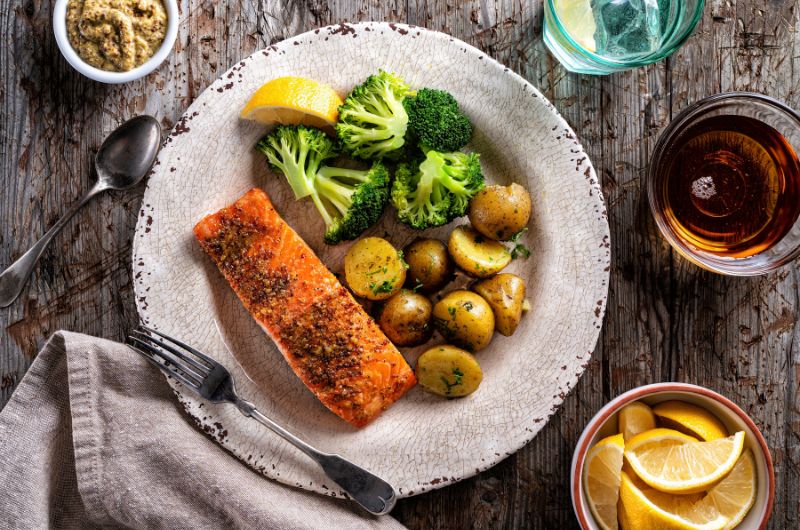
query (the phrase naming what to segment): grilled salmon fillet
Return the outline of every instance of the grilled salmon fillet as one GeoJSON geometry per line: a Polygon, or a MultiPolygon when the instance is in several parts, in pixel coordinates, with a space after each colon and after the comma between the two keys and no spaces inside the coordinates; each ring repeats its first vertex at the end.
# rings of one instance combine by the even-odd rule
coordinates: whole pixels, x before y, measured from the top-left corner
{"type": "Polygon", "coordinates": [[[213,260],[247,309],[276,344],[295,373],[328,409],[356,427],[364,427],[416,384],[415,375],[403,357],[346,289],[299,236],[278,214],[266,193],[253,188],[233,204],[202,219],[193,230],[203,249],[213,260]]]}

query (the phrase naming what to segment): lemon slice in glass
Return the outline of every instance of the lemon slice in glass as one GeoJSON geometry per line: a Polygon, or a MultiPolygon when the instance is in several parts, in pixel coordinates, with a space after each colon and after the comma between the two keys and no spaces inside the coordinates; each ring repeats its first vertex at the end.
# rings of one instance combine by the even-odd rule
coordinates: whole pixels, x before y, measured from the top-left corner
{"type": "Polygon", "coordinates": [[[338,108],[343,102],[339,95],[329,86],[311,79],[299,77],[281,77],[264,84],[254,93],[241,112],[240,118],[257,121],[264,124],[305,125],[321,128],[332,131],[338,117],[338,108]]]}
{"type": "Polygon", "coordinates": [[[634,437],[625,447],[625,457],[636,474],[650,486],[660,491],[674,493],[689,493],[703,490],[715,483],[730,472],[738,460],[743,450],[744,432],[740,431],[732,436],[710,441],[691,441],[679,442],[681,436],[691,440],[691,437],[669,429],[653,429],[634,437]]]}
{"type": "Polygon", "coordinates": [[[623,462],[624,441],[621,433],[603,439],[590,449],[586,458],[583,481],[588,503],[596,521],[603,530],[614,530],[618,528],[617,521],[617,505],[620,488],[620,474],[623,462]]]}
{"type": "Polygon", "coordinates": [[[591,52],[596,52],[596,44],[594,36],[597,28],[590,0],[554,0],[554,5],[557,17],[571,37],[582,47],[591,52]]]}

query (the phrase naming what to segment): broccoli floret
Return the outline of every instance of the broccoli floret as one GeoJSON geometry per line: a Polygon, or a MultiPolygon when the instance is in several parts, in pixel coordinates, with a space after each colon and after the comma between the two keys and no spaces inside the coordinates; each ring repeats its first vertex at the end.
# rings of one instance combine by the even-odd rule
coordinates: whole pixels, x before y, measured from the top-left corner
{"type": "Polygon", "coordinates": [[[391,201],[398,211],[398,220],[416,229],[424,229],[443,225],[465,214],[471,198],[484,187],[484,178],[482,174],[478,154],[457,152],[443,153],[431,150],[427,152],[425,159],[420,163],[403,163],[398,166],[391,192],[391,201]]]}
{"type": "Polygon", "coordinates": [[[339,109],[339,119],[336,125],[336,131],[344,150],[352,156],[365,159],[377,159],[396,156],[400,153],[405,141],[408,123],[408,116],[402,102],[409,93],[409,87],[402,79],[391,73],[380,70],[378,74],[369,76],[364,83],[355,87],[339,109]]]}
{"type": "Polygon", "coordinates": [[[313,184],[314,178],[319,168],[324,161],[337,156],[337,149],[332,139],[319,129],[302,126],[278,126],[271,133],[260,140],[256,146],[267,158],[271,166],[284,174],[297,199],[311,195],[314,188],[313,184]]]}
{"type": "Polygon", "coordinates": [[[361,170],[324,166],[318,171],[315,182],[315,192],[312,199],[323,218],[327,228],[324,238],[326,243],[331,244],[354,239],[378,221],[389,199],[389,174],[387,168],[380,162],[375,161],[369,170],[361,170]]]}
{"type": "Polygon", "coordinates": [[[431,149],[441,152],[451,152],[459,150],[468,143],[472,135],[473,129],[468,117],[461,111],[455,98],[448,92],[436,89],[422,88],[415,95],[404,100],[404,106],[409,117],[409,130],[423,149],[431,149]]]}
{"type": "Polygon", "coordinates": [[[362,232],[377,222],[388,200],[389,194],[389,174],[387,168],[379,162],[375,162],[369,170],[347,169],[324,165],[325,161],[338,155],[334,142],[320,130],[302,126],[279,126],[270,134],[257,143],[257,149],[266,155],[272,167],[282,172],[298,199],[310,196],[326,224],[325,242],[331,244],[358,237],[362,232]]]}

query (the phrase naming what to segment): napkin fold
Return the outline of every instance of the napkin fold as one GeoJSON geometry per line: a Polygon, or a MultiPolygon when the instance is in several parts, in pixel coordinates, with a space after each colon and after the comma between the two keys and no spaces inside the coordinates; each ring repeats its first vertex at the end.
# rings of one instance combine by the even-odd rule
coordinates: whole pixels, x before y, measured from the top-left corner
{"type": "Polygon", "coordinates": [[[283,486],[252,471],[201,432],[183,412],[162,375],[125,345],[70,332],[58,332],[46,343],[0,415],[0,524],[5,528],[222,528],[303,529],[395,529],[404,527],[390,517],[372,517],[350,503],[283,486]]]}

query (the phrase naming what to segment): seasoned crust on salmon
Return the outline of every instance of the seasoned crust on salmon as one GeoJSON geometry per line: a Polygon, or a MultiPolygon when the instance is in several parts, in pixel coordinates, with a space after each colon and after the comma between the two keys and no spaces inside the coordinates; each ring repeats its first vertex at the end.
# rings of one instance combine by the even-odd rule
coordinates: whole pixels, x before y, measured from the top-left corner
{"type": "Polygon", "coordinates": [[[211,257],[250,313],[273,340],[296,374],[327,408],[356,427],[367,425],[416,383],[414,373],[400,353],[381,331],[378,326],[307,245],[278,214],[265,192],[254,188],[233,204],[201,220],[195,227],[194,232],[203,249],[211,257]]]}

